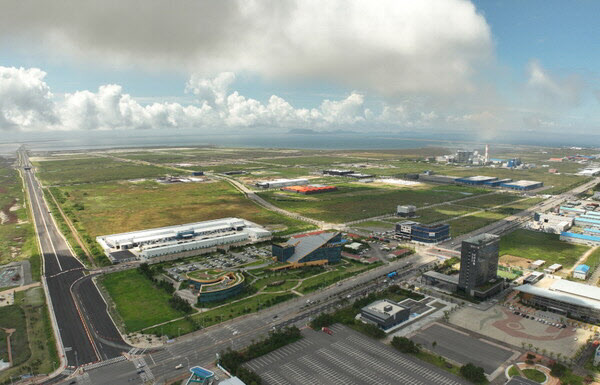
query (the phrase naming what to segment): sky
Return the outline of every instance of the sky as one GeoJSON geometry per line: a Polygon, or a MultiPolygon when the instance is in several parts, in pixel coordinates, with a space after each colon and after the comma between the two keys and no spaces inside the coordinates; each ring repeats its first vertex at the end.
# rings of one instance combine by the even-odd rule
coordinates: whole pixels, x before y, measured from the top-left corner
{"type": "Polygon", "coordinates": [[[535,135],[583,135],[596,132],[600,122],[600,22],[600,1],[565,1],[365,0],[289,0],[157,1],[153,0],[121,1],[3,1],[0,16],[0,132],[39,132],[155,129],[170,133],[185,129],[210,134],[225,132],[277,132],[296,130],[331,132],[449,133],[472,134],[476,140],[497,139],[525,132],[535,135]]]}

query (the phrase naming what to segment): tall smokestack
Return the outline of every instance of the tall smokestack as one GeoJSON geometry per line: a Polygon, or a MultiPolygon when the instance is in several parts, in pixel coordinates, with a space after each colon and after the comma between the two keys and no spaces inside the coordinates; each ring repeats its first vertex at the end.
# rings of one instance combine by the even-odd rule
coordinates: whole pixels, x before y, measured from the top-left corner
{"type": "Polygon", "coordinates": [[[485,163],[489,163],[489,146],[490,145],[486,144],[485,149],[485,163]]]}

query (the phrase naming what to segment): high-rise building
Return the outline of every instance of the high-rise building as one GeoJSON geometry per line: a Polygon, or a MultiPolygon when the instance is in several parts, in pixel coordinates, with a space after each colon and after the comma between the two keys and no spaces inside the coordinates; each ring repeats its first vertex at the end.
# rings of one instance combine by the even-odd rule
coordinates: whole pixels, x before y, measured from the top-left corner
{"type": "Polygon", "coordinates": [[[461,261],[458,288],[472,296],[485,297],[496,292],[495,284],[500,283],[497,277],[499,250],[499,237],[492,234],[482,234],[463,241],[461,249],[461,261]]]}

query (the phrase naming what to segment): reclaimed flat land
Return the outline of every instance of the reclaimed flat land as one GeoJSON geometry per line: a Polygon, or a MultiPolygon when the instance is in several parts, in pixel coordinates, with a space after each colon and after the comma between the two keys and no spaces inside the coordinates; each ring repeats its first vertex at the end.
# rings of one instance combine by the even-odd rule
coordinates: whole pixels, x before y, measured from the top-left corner
{"type": "Polygon", "coordinates": [[[424,223],[428,224],[448,220],[448,219],[467,214],[478,210],[478,208],[471,207],[467,207],[460,205],[448,204],[442,205],[417,211],[416,213],[417,217],[415,220],[424,223]]]}
{"type": "Polygon", "coordinates": [[[162,289],[155,287],[150,280],[141,274],[136,269],[132,269],[109,274],[102,277],[101,282],[110,295],[116,306],[117,311],[124,323],[127,332],[133,332],[155,324],[171,320],[185,314],[172,308],[168,303],[171,295],[162,289]]]}
{"type": "Polygon", "coordinates": [[[258,374],[265,385],[287,384],[291,385],[316,384],[328,385],[349,384],[410,384],[435,385],[466,385],[468,382],[441,369],[410,355],[400,353],[392,347],[374,339],[369,338],[341,324],[336,324],[330,327],[332,335],[306,328],[302,330],[303,339],[248,362],[243,365],[258,374]]]}
{"type": "Polygon", "coordinates": [[[123,180],[145,178],[152,178],[177,173],[174,171],[154,166],[121,161],[102,157],[89,157],[85,158],[34,161],[33,163],[38,169],[38,176],[45,185],[64,185],[84,183],[93,183],[110,181],[115,180],[123,180]]]}
{"type": "MultiPolygon", "coordinates": [[[[44,294],[42,287],[38,287],[15,293],[15,305],[0,308],[0,327],[16,329],[11,338],[11,344],[14,366],[0,372],[0,383],[9,383],[9,378],[27,374],[50,373],[55,368],[59,366],[59,359],[56,349],[54,337],[47,307],[45,303],[44,294]]],[[[0,341],[0,356],[6,360],[6,338],[0,341]]]]}
{"type": "Polygon", "coordinates": [[[0,157],[0,265],[24,259],[29,259],[32,267],[32,272],[34,280],[39,279],[40,269],[40,258],[37,251],[34,228],[28,217],[28,208],[26,207],[25,198],[22,185],[22,181],[17,171],[11,167],[12,160],[0,157]]]}
{"type": "Polygon", "coordinates": [[[541,198],[531,198],[521,201],[510,203],[505,206],[481,212],[477,212],[463,217],[447,221],[450,225],[451,236],[454,237],[462,235],[478,229],[500,220],[535,205],[541,201],[541,198]]]}
{"type": "Polygon", "coordinates": [[[518,229],[500,238],[500,255],[508,254],[532,260],[537,260],[539,259],[547,261],[545,267],[555,263],[560,263],[565,268],[570,268],[580,258],[583,253],[589,249],[588,246],[572,244],[567,242],[560,241],[558,234],[550,234],[522,229],[518,229]]]}
{"type": "Polygon", "coordinates": [[[119,182],[96,184],[86,184],[60,187],[68,200],[62,205],[70,208],[74,205],[82,209],[71,210],[81,228],[93,238],[97,236],[144,229],[202,221],[227,217],[240,217],[267,226],[272,226],[274,230],[286,230],[291,233],[311,229],[312,225],[265,210],[246,198],[226,182],[162,184],[148,181],[139,183],[119,182]]]}
{"type": "Polygon", "coordinates": [[[516,201],[524,198],[515,194],[499,193],[466,199],[460,202],[460,205],[468,206],[473,207],[485,209],[505,204],[516,201]]]}
{"type": "Polygon", "coordinates": [[[371,187],[367,185],[358,183],[347,183],[338,185],[338,191],[306,196],[278,191],[268,191],[259,193],[260,196],[277,206],[315,219],[339,223],[381,215],[394,213],[398,204],[412,204],[418,207],[458,199],[473,194],[480,194],[486,190],[460,186],[437,186],[425,185],[409,188],[399,188],[394,186],[386,187],[371,187]]]}

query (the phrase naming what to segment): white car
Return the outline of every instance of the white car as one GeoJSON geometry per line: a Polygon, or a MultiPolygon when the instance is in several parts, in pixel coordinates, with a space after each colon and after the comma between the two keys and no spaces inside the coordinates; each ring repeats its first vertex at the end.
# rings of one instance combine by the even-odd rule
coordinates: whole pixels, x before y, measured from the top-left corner
{"type": "Polygon", "coordinates": [[[175,369],[179,369],[183,368],[183,365],[181,364],[177,364],[179,365],[175,366],[175,369]]]}

